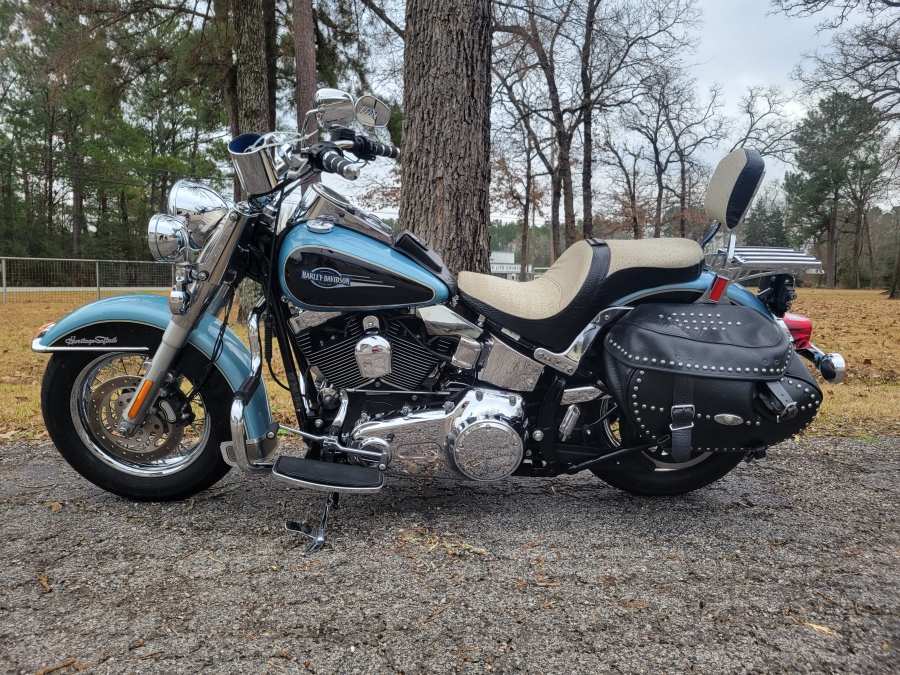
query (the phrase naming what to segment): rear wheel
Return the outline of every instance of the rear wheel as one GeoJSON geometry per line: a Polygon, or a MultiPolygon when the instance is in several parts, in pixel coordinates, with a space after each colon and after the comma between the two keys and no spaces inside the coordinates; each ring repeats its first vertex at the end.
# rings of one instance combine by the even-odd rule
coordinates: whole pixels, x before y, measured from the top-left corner
{"type": "MultiPolygon", "coordinates": [[[[657,447],[649,450],[632,453],[599,465],[591,470],[595,475],[608,484],[636,495],[654,496],[683,494],[704,487],[721,478],[741,462],[744,457],[743,453],[694,453],[688,461],[679,463],[674,461],[669,453],[661,448],[657,447]]],[[[600,424],[601,443],[610,449],[621,448],[623,436],[631,443],[640,444],[640,440],[632,437],[620,424],[619,418],[614,415],[600,424]]],[[[614,404],[609,396],[599,401],[600,416],[614,404]]]]}
{"type": "Polygon", "coordinates": [[[127,353],[57,353],[51,358],[44,376],[42,391],[42,408],[48,433],[61,454],[76,471],[96,485],[114,494],[135,500],[164,501],[186,498],[209,487],[221,479],[230,469],[221,457],[220,444],[231,439],[228,414],[232,391],[218,370],[213,369],[207,385],[194,395],[192,389],[203,377],[209,359],[193,347],[188,345],[175,368],[180,376],[167,386],[165,397],[158,398],[140,429],[131,438],[118,433],[116,428],[121,413],[126,410],[140,381],[147,354],[127,353]],[[183,409],[191,413],[185,420],[174,413],[183,409]]]}

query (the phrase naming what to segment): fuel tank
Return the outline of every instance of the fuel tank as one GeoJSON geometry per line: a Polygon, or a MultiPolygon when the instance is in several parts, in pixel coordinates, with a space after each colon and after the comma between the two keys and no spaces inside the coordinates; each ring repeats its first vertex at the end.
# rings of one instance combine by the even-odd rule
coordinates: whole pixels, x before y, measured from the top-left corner
{"type": "Polygon", "coordinates": [[[448,299],[449,291],[445,283],[411,259],[382,242],[338,225],[327,231],[315,231],[308,228],[306,222],[300,222],[286,235],[279,253],[280,282],[283,292],[295,305],[308,310],[348,311],[368,309],[386,309],[438,303],[448,299]]]}

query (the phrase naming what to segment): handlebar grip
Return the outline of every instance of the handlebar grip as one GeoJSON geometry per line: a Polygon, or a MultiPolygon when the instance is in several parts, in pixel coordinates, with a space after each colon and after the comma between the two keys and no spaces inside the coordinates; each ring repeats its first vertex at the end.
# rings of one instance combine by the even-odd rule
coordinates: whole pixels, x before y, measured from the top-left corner
{"type": "Polygon", "coordinates": [[[321,158],[321,162],[322,166],[326,172],[334,173],[350,180],[355,180],[359,174],[358,170],[352,167],[353,162],[343,157],[334,150],[329,150],[324,153],[321,158]]]}
{"type": "Polygon", "coordinates": [[[399,148],[392,145],[386,145],[376,141],[369,140],[369,146],[373,154],[384,157],[394,159],[399,156],[399,148]]]}

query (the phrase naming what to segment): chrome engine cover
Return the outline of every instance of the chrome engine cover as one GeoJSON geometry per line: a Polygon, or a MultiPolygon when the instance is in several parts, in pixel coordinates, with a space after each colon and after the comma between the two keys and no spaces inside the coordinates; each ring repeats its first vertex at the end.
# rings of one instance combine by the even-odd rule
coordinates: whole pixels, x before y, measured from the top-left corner
{"type": "Polygon", "coordinates": [[[363,422],[357,425],[352,435],[352,446],[362,447],[376,439],[387,443],[390,460],[386,473],[390,475],[428,477],[485,481],[502,479],[512,474],[523,459],[524,401],[518,394],[479,388],[467,391],[462,398],[451,410],[431,409],[413,411],[401,416],[363,422]]]}

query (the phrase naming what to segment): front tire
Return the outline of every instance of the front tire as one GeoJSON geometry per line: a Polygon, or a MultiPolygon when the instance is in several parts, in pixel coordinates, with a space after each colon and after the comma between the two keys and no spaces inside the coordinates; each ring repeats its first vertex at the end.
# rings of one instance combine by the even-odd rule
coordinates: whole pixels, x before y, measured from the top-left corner
{"type": "MultiPolygon", "coordinates": [[[[46,428],[57,449],[70,466],[85,478],[102,489],[125,498],[141,501],[168,501],[184,499],[212,486],[227,474],[230,468],[221,457],[220,444],[230,440],[229,411],[232,395],[230,387],[218,370],[213,367],[208,381],[190,405],[196,419],[189,423],[168,423],[163,414],[149,415],[139,432],[130,439],[117,434],[115,424],[119,408],[124,408],[134,392],[146,354],[81,352],[59,353],[53,355],[45,372],[42,385],[42,408],[46,428]]],[[[168,387],[176,387],[175,396],[182,396],[201,380],[210,359],[189,344],[172,367],[181,377],[168,387]]]]}

